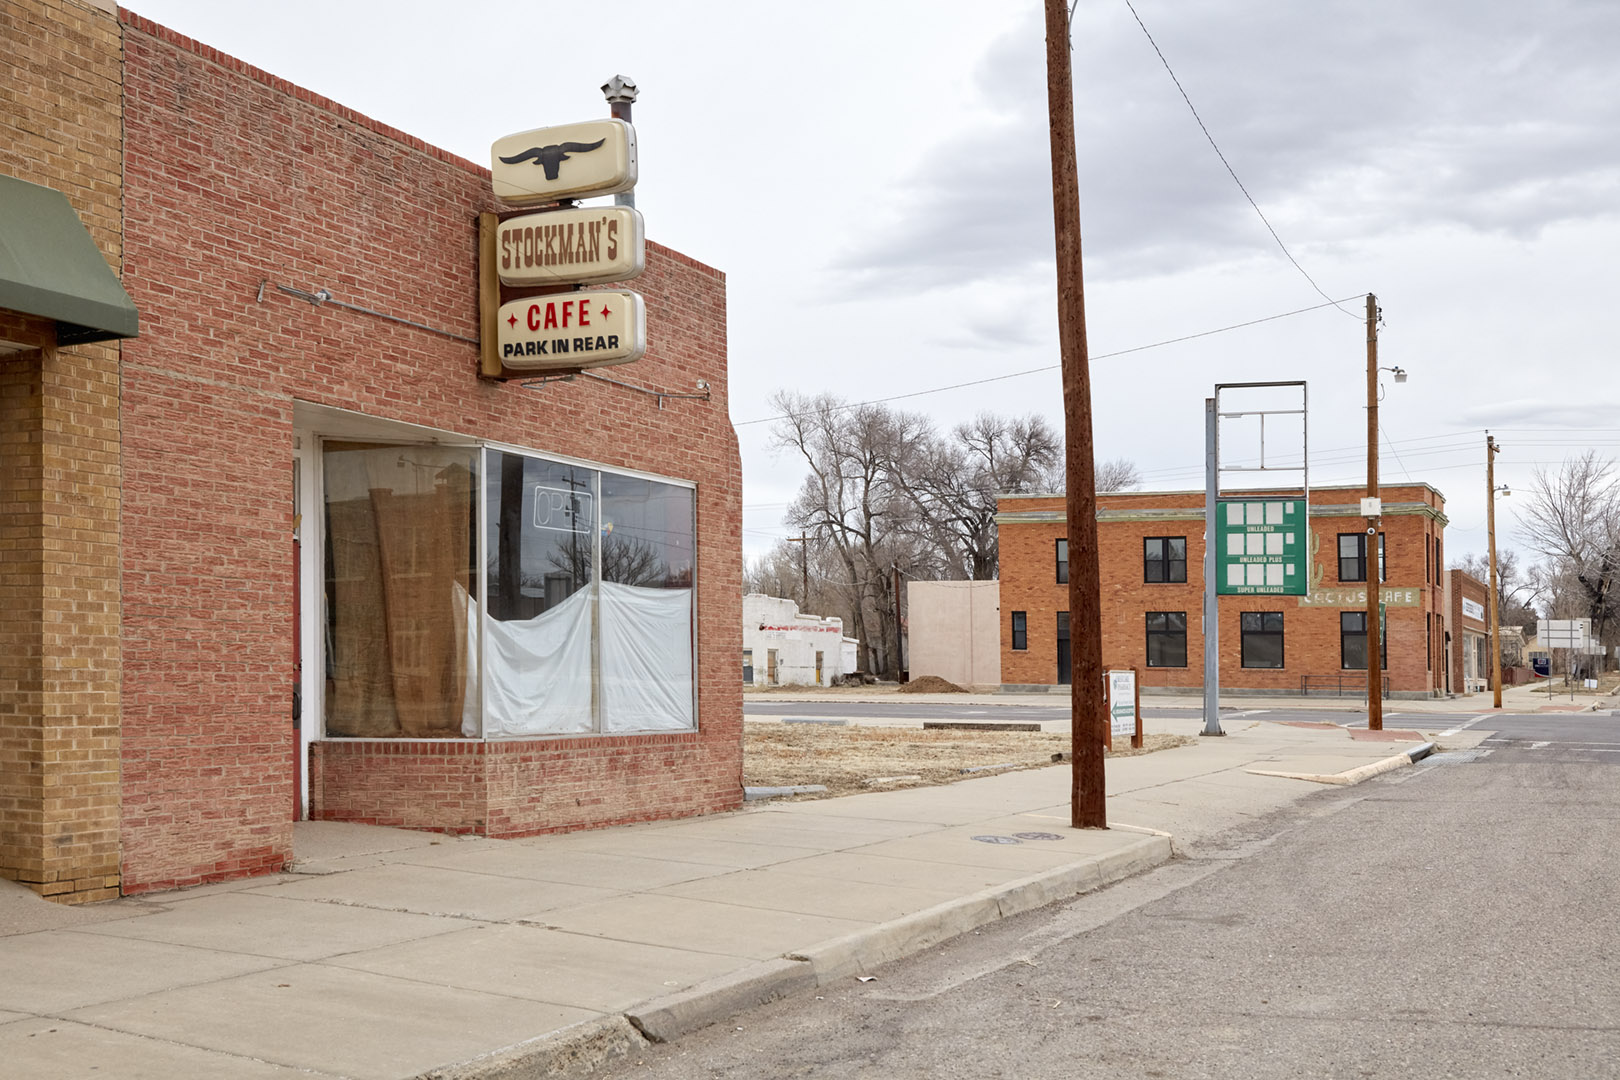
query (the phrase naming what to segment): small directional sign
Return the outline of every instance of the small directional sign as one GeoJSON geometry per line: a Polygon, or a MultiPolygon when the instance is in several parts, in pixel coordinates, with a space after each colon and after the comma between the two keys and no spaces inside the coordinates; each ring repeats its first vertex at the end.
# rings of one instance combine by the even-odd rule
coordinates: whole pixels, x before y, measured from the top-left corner
{"type": "Polygon", "coordinates": [[[1306,502],[1302,499],[1228,499],[1218,504],[1215,534],[1217,594],[1224,595],[1304,595],[1308,592],[1310,547],[1306,502]]]}

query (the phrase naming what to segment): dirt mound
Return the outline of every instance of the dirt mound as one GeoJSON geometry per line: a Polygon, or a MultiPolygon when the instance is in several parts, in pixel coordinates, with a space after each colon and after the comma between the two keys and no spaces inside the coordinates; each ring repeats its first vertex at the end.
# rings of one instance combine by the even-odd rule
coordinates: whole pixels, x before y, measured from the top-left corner
{"type": "Polygon", "coordinates": [[[925,675],[909,681],[899,687],[899,693],[968,693],[964,688],[937,676],[925,675]]]}

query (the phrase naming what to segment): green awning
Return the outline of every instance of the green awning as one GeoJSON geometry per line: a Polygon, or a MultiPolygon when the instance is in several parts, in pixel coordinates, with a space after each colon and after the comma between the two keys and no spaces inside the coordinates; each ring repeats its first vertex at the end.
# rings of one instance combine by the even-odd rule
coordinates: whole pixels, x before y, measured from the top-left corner
{"type": "Polygon", "coordinates": [[[56,320],[58,344],[77,344],[137,336],[138,316],[135,306],[65,196],[58,191],[0,174],[0,308],[56,320]]]}

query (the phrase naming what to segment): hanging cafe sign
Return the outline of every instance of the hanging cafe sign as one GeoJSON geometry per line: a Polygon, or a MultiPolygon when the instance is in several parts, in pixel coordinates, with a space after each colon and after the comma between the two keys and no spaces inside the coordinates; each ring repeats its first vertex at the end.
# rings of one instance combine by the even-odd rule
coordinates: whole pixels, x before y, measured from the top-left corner
{"type": "Polygon", "coordinates": [[[480,214],[480,301],[483,343],[480,374],[497,379],[529,377],[537,373],[567,373],[639,360],[646,352],[645,306],[639,294],[625,290],[578,291],[581,285],[625,282],[641,274],[646,263],[643,217],[630,205],[575,207],[573,200],[630,192],[637,180],[635,130],[622,119],[603,119],[523,132],[497,140],[492,147],[492,192],[503,201],[523,208],[550,204],[536,211],[480,214]]]}

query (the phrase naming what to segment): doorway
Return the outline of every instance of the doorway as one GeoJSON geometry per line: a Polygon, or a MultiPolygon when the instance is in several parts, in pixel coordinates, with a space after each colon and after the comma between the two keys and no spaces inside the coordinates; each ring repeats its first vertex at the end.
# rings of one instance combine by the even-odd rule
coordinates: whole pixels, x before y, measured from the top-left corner
{"type": "Polygon", "coordinates": [[[1072,666],[1069,612],[1058,612],[1056,616],[1057,680],[1060,685],[1072,684],[1072,666]]]}

